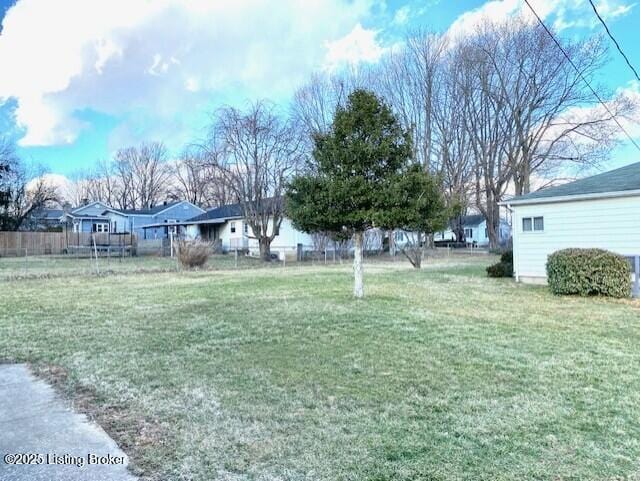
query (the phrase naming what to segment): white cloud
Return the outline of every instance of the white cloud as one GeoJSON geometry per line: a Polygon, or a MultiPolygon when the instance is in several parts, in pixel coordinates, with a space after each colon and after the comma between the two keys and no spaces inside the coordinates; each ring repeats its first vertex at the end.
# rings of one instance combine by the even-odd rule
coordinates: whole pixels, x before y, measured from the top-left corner
{"type": "MultiPolygon", "coordinates": [[[[600,26],[599,22],[588,2],[577,0],[570,2],[565,1],[563,5],[557,11],[557,16],[553,25],[558,32],[568,28],[594,28],[600,26]]],[[[596,7],[602,18],[606,21],[610,21],[630,13],[634,7],[636,3],[630,4],[620,0],[601,0],[595,2],[596,7]]]]}
{"type": "MultiPolygon", "coordinates": [[[[629,143],[629,136],[636,141],[640,141],[640,109],[632,109],[623,116],[619,115],[617,119],[624,130],[613,120],[597,125],[598,132],[589,132],[597,138],[601,136],[607,137],[614,141],[618,141],[624,144],[629,143]]],[[[609,118],[609,113],[602,104],[596,103],[590,106],[578,106],[572,107],[563,112],[561,118],[563,122],[547,131],[547,138],[552,139],[562,135],[568,125],[587,122],[596,118],[609,118]]],[[[610,101],[606,106],[613,112],[617,111],[616,101],[626,99],[631,105],[640,106],[640,82],[633,81],[617,89],[614,96],[615,101],[610,101]]],[[[576,145],[583,144],[591,144],[595,141],[590,136],[574,135],[570,137],[576,145]]]]}
{"type": "Polygon", "coordinates": [[[393,23],[400,26],[406,25],[409,19],[410,15],[410,9],[409,5],[405,5],[397,10],[394,16],[393,23]]]}
{"type": "Polygon", "coordinates": [[[20,142],[23,146],[60,144],[73,142],[85,124],[77,119],[77,111],[90,110],[125,119],[119,128],[124,137],[149,133],[150,126],[137,123],[152,118],[156,124],[184,125],[188,116],[198,109],[210,108],[212,103],[244,98],[278,97],[287,94],[311,72],[327,62],[373,61],[382,52],[375,40],[375,33],[361,28],[358,23],[370,14],[372,0],[281,0],[274,2],[263,0],[216,1],[206,0],[112,0],[108,2],[83,0],[19,0],[4,17],[0,39],[0,102],[9,98],[17,99],[16,120],[27,132],[20,142]]]}
{"type": "Polygon", "coordinates": [[[378,61],[385,52],[385,48],[380,45],[376,38],[378,31],[363,28],[359,22],[350,33],[335,41],[327,42],[327,53],[325,59],[325,68],[328,70],[334,70],[342,66],[355,66],[362,62],[367,62],[372,63],[378,61]]]}
{"type": "MultiPolygon", "coordinates": [[[[505,20],[515,15],[522,14],[533,22],[537,20],[529,8],[523,0],[491,0],[477,8],[466,12],[457,18],[448,29],[453,38],[461,35],[465,35],[473,31],[477,25],[486,20],[490,20],[498,22],[505,20]]],[[[544,20],[553,17],[553,27],[559,31],[572,27],[579,27],[594,28],[598,22],[590,5],[584,0],[529,0],[529,2],[538,15],[544,20]]],[[[628,14],[636,4],[629,4],[626,0],[601,0],[596,2],[596,6],[604,19],[613,19],[628,14]]]]}

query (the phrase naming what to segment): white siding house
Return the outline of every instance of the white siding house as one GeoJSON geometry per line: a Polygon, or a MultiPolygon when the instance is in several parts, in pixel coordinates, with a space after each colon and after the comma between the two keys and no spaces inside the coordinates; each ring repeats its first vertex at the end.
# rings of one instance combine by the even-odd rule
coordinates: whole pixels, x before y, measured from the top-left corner
{"type": "MultiPolygon", "coordinates": [[[[200,215],[178,224],[184,227],[184,237],[191,239],[200,239],[208,241],[217,242],[224,252],[239,250],[247,251],[252,255],[259,255],[259,245],[249,224],[243,216],[243,210],[241,204],[231,204],[212,209],[200,215]]],[[[283,217],[278,233],[273,240],[270,247],[273,254],[278,256],[282,260],[285,256],[290,257],[297,254],[299,250],[307,252],[315,250],[316,246],[312,235],[295,228],[289,218],[283,217]]],[[[384,232],[378,229],[370,229],[365,234],[364,250],[377,251],[383,249],[383,242],[384,232]]],[[[272,232],[272,220],[269,220],[268,232],[272,232]]],[[[351,245],[346,249],[352,249],[351,245]]]]}
{"type": "Polygon", "coordinates": [[[549,254],[564,248],[601,248],[627,256],[640,256],[640,162],[626,167],[556,187],[514,198],[504,203],[513,211],[513,234],[514,274],[517,281],[533,283],[546,283],[546,264],[549,254]]]}
{"type": "MultiPolygon", "coordinates": [[[[259,246],[251,228],[243,215],[241,204],[233,204],[212,209],[187,221],[180,223],[185,225],[185,237],[194,239],[198,238],[219,243],[223,251],[244,250],[253,255],[259,255],[259,246]]],[[[296,253],[300,245],[303,250],[313,250],[313,240],[311,235],[297,230],[288,218],[283,218],[278,232],[271,244],[271,251],[282,259],[285,254],[296,253]]],[[[272,232],[272,220],[270,220],[268,232],[272,232]]]]}

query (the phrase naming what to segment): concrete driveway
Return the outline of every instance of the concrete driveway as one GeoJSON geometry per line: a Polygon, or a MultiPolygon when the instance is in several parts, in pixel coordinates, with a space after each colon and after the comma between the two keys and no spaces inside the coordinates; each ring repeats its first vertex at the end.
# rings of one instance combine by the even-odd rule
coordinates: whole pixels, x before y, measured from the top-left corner
{"type": "Polygon", "coordinates": [[[73,481],[133,481],[137,479],[128,472],[126,456],[115,443],[99,426],[88,421],[85,416],[72,411],[47,383],[34,377],[25,365],[0,365],[0,481],[36,481],[40,480],[73,481]]]}

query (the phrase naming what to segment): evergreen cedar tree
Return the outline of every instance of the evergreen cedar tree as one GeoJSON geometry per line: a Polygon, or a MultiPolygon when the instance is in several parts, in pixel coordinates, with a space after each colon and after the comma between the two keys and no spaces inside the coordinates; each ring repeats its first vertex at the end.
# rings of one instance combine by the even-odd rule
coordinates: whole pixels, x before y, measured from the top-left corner
{"type": "MultiPolygon", "coordinates": [[[[363,232],[370,228],[394,229],[399,228],[413,231],[430,232],[442,228],[446,216],[439,182],[428,174],[412,160],[412,143],[410,133],[402,128],[389,107],[374,94],[365,90],[357,90],[349,95],[346,105],[337,109],[330,132],[315,136],[313,155],[307,167],[307,174],[293,178],[287,189],[287,214],[297,228],[310,233],[323,232],[336,237],[349,238],[354,235],[356,253],[354,261],[357,282],[358,247],[363,232]]],[[[355,287],[354,292],[357,297],[363,296],[355,287]]]]}

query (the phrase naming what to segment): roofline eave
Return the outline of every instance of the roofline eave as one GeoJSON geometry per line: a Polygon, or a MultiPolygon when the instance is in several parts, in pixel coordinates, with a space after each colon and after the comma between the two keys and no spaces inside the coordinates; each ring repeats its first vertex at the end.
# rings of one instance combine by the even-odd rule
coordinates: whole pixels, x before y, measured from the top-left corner
{"type": "Polygon", "coordinates": [[[580,201],[614,198],[640,196],[640,189],[635,189],[633,190],[617,191],[598,193],[581,194],[557,196],[543,197],[519,200],[515,199],[503,201],[498,203],[501,206],[514,206],[540,204],[565,202],[580,201]]]}

